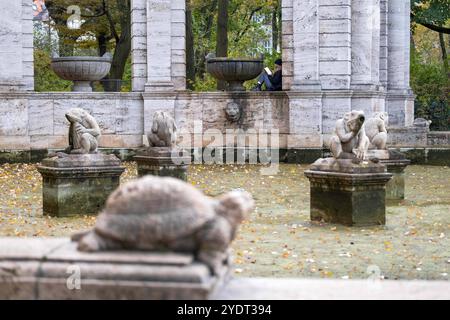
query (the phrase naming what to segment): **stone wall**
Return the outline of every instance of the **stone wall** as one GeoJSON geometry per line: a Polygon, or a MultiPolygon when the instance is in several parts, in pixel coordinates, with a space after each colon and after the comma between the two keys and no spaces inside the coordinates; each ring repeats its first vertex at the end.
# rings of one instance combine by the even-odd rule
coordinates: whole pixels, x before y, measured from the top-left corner
{"type": "MultiPolygon", "coordinates": [[[[117,149],[123,148],[130,149],[140,147],[145,141],[144,135],[151,130],[153,115],[157,111],[164,111],[173,115],[181,132],[188,138],[180,142],[182,146],[204,147],[214,142],[212,136],[233,131],[237,133],[239,129],[249,131],[247,146],[253,146],[257,144],[256,134],[277,134],[276,147],[283,149],[319,149],[327,145],[328,139],[334,130],[335,121],[346,110],[349,97],[343,95],[338,91],[329,91],[317,100],[306,94],[287,92],[252,92],[230,93],[222,92],[200,93],[179,92],[139,93],[0,93],[0,150],[42,150],[63,148],[67,146],[68,123],[65,118],[66,110],[77,106],[86,109],[99,121],[103,134],[100,141],[100,148],[117,149]],[[235,102],[243,109],[241,119],[236,124],[227,119],[225,110],[228,104],[235,102]],[[320,117],[323,106],[329,106],[329,112],[318,121],[315,117],[320,117]],[[305,101],[314,103],[308,105],[310,109],[304,107],[305,101]],[[342,101],[341,108],[338,101],[342,101]]],[[[430,133],[426,127],[412,127],[398,128],[392,127],[390,131],[390,145],[394,147],[446,147],[450,146],[448,133],[430,133]]],[[[234,146],[234,142],[221,141],[222,145],[234,146]]]]}
{"type": "Polygon", "coordinates": [[[99,121],[103,134],[100,142],[102,147],[121,147],[126,146],[130,148],[137,147],[142,144],[143,125],[143,102],[140,94],[118,94],[54,93],[33,93],[13,94],[0,93],[0,150],[23,150],[65,148],[68,144],[67,132],[68,124],[65,118],[66,111],[73,107],[80,107],[86,109],[99,121]]]}
{"type": "MultiPolygon", "coordinates": [[[[138,148],[144,143],[143,135],[151,129],[154,111],[166,111],[174,116],[180,130],[193,134],[195,121],[202,123],[200,133],[217,132],[224,133],[228,130],[246,129],[263,130],[278,130],[281,136],[283,146],[287,148],[287,136],[289,132],[289,123],[288,100],[285,93],[274,94],[262,93],[204,93],[200,94],[183,92],[168,92],[146,97],[145,104],[141,93],[0,93],[0,150],[39,150],[65,148],[68,143],[67,137],[68,123],[65,118],[66,111],[74,107],[80,107],[89,111],[97,120],[102,130],[100,148],[138,148]],[[236,102],[242,107],[243,115],[239,123],[231,123],[226,119],[225,108],[229,102],[236,102]]],[[[195,136],[197,146],[209,144],[210,138],[205,134],[204,141],[195,136]]]]}

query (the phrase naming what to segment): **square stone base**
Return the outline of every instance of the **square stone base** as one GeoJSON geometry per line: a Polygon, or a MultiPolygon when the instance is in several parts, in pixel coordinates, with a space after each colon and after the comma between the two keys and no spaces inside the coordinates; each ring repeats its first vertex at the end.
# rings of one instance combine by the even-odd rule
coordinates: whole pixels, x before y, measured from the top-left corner
{"type": "Polygon", "coordinates": [[[195,300],[206,299],[229,280],[229,265],[225,263],[218,275],[212,275],[208,267],[202,263],[195,261],[192,255],[188,254],[145,252],[113,252],[85,253],[77,251],[75,243],[71,243],[69,239],[35,239],[2,238],[0,249],[0,299],[73,300],[86,300],[99,299],[116,300],[120,299],[129,300],[145,300],[149,299],[162,300],[172,299],[195,300]]]}
{"type": "Polygon", "coordinates": [[[178,156],[177,153],[168,148],[151,148],[149,149],[140,150],[133,159],[137,163],[138,171],[138,176],[141,177],[148,175],[177,178],[184,181],[187,181],[187,171],[188,167],[187,163],[190,163],[191,159],[190,157],[186,157],[178,156]]]}
{"type": "Polygon", "coordinates": [[[392,179],[387,183],[386,188],[386,200],[401,200],[405,199],[405,172],[406,167],[410,164],[410,161],[405,159],[406,160],[392,160],[380,161],[387,167],[387,171],[393,175],[392,179]]]}
{"type": "Polygon", "coordinates": [[[383,189],[377,190],[352,192],[354,191],[333,190],[329,190],[320,187],[316,188],[311,188],[311,209],[310,216],[312,221],[321,221],[329,223],[343,224],[349,226],[360,226],[385,225],[386,221],[385,204],[385,192],[383,189]]]}
{"type": "Polygon", "coordinates": [[[72,155],[62,158],[56,157],[43,160],[42,165],[37,168],[43,178],[43,213],[50,216],[63,217],[79,215],[91,215],[99,213],[103,207],[108,197],[120,184],[120,176],[124,172],[125,168],[121,166],[118,158],[113,155],[108,155],[97,154],[93,155],[72,155]]]}
{"type": "Polygon", "coordinates": [[[351,163],[351,160],[337,160],[333,159],[328,162],[320,162],[328,159],[321,159],[315,163],[310,170],[304,172],[310,181],[310,195],[311,199],[310,210],[311,221],[320,221],[341,224],[348,226],[361,226],[384,225],[386,222],[386,199],[385,186],[392,175],[386,172],[386,168],[380,164],[365,163],[358,165],[351,163]]]}

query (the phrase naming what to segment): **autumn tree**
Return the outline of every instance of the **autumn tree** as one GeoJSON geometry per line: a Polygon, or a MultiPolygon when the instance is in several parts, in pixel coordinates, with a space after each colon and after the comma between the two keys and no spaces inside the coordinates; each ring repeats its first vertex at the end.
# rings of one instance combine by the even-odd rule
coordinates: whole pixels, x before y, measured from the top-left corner
{"type": "Polygon", "coordinates": [[[446,38],[450,39],[450,0],[416,0],[411,2],[412,38],[411,79],[411,84],[417,96],[415,106],[416,116],[423,117],[432,120],[432,130],[450,130],[450,107],[448,101],[450,89],[450,76],[448,52],[446,38]]]}

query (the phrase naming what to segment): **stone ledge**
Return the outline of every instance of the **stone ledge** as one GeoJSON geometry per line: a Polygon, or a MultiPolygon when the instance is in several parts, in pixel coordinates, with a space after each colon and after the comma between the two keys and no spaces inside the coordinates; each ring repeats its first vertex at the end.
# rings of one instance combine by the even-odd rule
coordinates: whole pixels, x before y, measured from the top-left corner
{"type": "Polygon", "coordinates": [[[125,100],[129,99],[136,100],[142,100],[142,93],[138,92],[92,92],[90,93],[70,92],[19,92],[0,92],[0,99],[44,99],[48,100],[57,99],[79,99],[83,100],[110,99],[119,99],[125,100]]]}
{"type": "MultiPolygon", "coordinates": [[[[131,281],[104,279],[82,279],[81,290],[67,290],[67,278],[40,278],[34,275],[40,265],[43,258],[54,254],[52,260],[67,261],[67,265],[73,265],[74,260],[80,259],[71,254],[69,239],[47,238],[22,239],[16,238],[0,238],[0,299],[7,299],[128,299],[182,299],[188,295],[189,299],[204,299],[209,287],[197,287],[192,283],[179,284],[175,287],[169,282],[150,283],[145,281],[131,281]]],[[[362,300],[371,299],[394,300],[450,299],[450,282],[442,281],[436,281],[348,280],[273,278],[234,278],[207,298],[221,300],[302,300],[325,299],[338,300],[351,299],[362,300]]],[[[126,267],[126,262],[114,254],[107,253],[101,258],[106,262],[112,255],[117,263],[116,268],[126,267]]],[[[185,255],[172,255],[175,264],[188,262],[185,255]]],[[[130,261],[141,263],[141,255],[147,259],[148,255],[136,253],[130,261]]],[[[129,259],[127,254],[121,257],[129,259]]],[[[64,273],[64,277],[71,275],[64,273]]]]}
{"type": "Polygon", "coordinates": [[[225,265],[218,276],[213,276],[205,264],[195,261],[191,255],[174,253],[115,252],[85,253],[76,250],[76,245],[66,238],[60,239],[38,239],[0,238],[0,299],[206,299],[228,279],[229,266],[225,265]],[[78,271],[80,282],[80,289],[71,290],[67,285],[72,275],[76,276],[78,271]]]}
{"type": "Polygon", "coordinates": [[[450,299],[450,282],[440,281],[407,281],[401,280],[397,281],[385,280],[376,281],[372,280],[340,280],[306,279],[286,279],[264,278],[240,278],[236,279],[232,279],[224,289],[213,296],[214,299],[223,300],[334,300],[367,300],[371,299],[380,300],[425,300],[440,299],[445,300],[450,299]]]}
{"type": "MultiPolygon", "coordinates": [[[[396,150],[405,153],[407,158],[411,160],[411,164],[416,165],[425,165],[450,166],[450,148],[439,148],[435,147],[431,148],[417,147],[419,148],[409,147],[392,147],[391,150],[396,150]]],[[[325,157],[330,155],[329,149],[325,148],[291,148],[293,149],[279,148],[280,163],[305,164],[310,164],[314,162],[319,158],[325,157]]],[[[36,163],[41,161],[46,158],[49,152],[62,151],[54,149],[35,149],[31,150],[0,150],[0,164],[7,163],[36,163]]],[[[139,148],[104,148],[99,150],[104,153],[111,153],[116,155],[123,161],[132,161],[136,153],[139,148]]]]}

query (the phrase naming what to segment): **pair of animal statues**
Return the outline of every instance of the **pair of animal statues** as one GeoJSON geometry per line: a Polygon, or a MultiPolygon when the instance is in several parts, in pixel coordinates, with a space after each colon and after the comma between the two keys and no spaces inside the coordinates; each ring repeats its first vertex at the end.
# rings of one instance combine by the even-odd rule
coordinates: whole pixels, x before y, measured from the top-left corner
{"type": "MultiPolygon", "coordinates": [[[[71,108],[66,114],[66,119],[70,122],[69,135],[69,146],[65,153],[74,154],[90,154],[98,152],[99,139],[101,135],[100,127],[94,117],[89,114],[86,110],[79,108],[71,108]]],[[[175,148],[177,137],[177,127],[173,118],[165,112],[156,112],[153,119],[153,123],[151,131],[148,135],[148,139],[150,147],[162,147],[175,148]]]]}
{"type": "Polygon", "coordinates": [[[367,120],[363,111],[352,111],[344,115],[344,118],[337,121],[335,131],[330,141],[330,148],[335,159],[351,159],[358,163],[366,159],[368,149],[386,150],[387,146],[387,131],[386,126],[388,119],[387,113],[376,113],[373,118],[367,120]]]}

